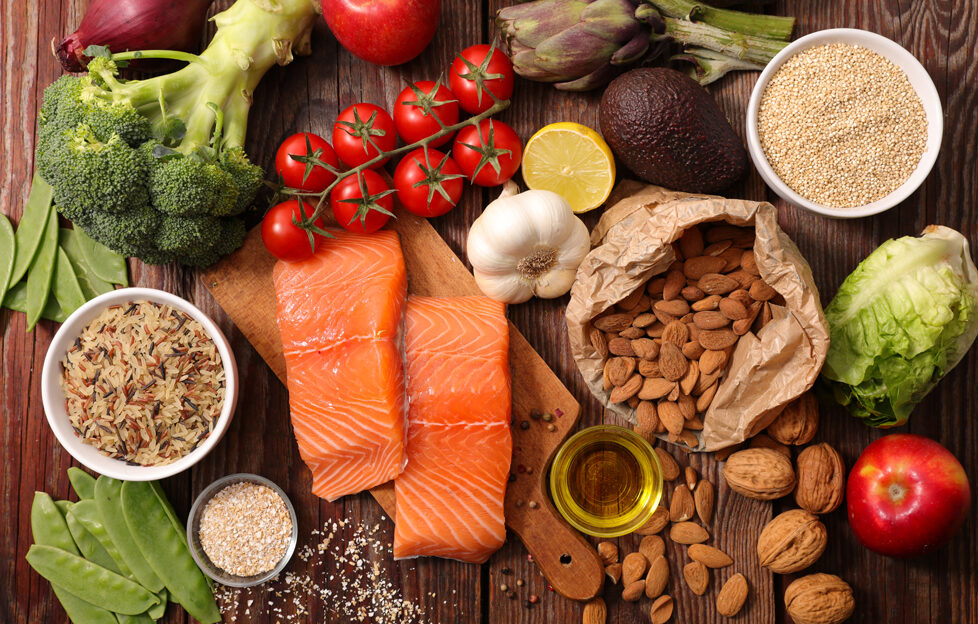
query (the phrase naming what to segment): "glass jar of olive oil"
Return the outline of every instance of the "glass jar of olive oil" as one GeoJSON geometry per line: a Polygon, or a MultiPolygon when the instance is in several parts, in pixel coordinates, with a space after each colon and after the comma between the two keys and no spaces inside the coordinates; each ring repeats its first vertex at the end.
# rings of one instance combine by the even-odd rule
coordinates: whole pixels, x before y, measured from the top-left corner
{"type": "Polygon", "coordinates": [[[652,446],[643,438],[629,429],[612,425],[601,425],[582,430],[567,440],[557,452],[550,470],[550,490],[556,508],[573,527],[587,534],[600,537],[613,537],[628,534],[647,522],[659,504],[663,487],[660,464],[652,446]]]}

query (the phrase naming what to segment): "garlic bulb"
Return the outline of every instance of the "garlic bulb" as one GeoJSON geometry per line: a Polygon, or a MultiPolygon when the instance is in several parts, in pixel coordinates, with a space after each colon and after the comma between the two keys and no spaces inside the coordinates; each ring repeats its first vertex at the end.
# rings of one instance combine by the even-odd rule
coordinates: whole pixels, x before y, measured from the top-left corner
{"type": "Polygon", "coordinates": [[[542,190],[532,190],[517,194],[516,184],[508,181],[501,195],[487,206],[484,212],[471,226],[467,240],[467,252],[479,288],[489,297],[507,303],[522,303],[534,295],[544,298],[559,297],[570,290],[578,267],[591,247],[587,226],[574,214],[566,200],[556,193],[542,190]]]}

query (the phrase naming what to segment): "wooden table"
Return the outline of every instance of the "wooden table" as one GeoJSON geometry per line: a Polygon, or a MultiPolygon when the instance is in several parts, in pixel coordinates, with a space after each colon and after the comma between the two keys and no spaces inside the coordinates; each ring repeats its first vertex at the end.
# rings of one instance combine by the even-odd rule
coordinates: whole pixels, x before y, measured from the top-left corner
{"type": "MultiPolygon", "coordinates": [[[[233,344],[243,381],[238,412],[224,441],[196,468],[163,483],[178,511],[187,512],[193,496],[214,479],[230,472],[256,472],[277,481],[296,503],[303,543],[317,544],[310,532],[345,518],[332,545],[352,537],[358,525],[374,528],[384,548],[363,554],[405,598],[424,607],[429,622],[543,623],[579,621],[582,607],[551,592],[515,537],[483,567],[435,559],[393,562],[389,547],[393,526],[369,495],[349,496],[331,505],[310,496],[310,475],[299,458],[289,422],[286,391],[199,283],[195,273],[178,267],[149,267],[134,263],[133,284],[165,289],[195,302],[219,323],[233,344]],[[517,599],[510,599],[498,588],[503,582],[517,589],[517,599]],[[539,604],[524,606],[531,593],[539,596],[539,604]]],[[[972,55],[978,43],[978,3],[973,0],[835,0],[819,2],[779,0],[773,11],[798,16],[797,35],[840,26],[869,29],[896,40],[921,60],[935,82],[945,108],[945,140],[939,160],[926,183],[901,206],[881,216],[853,221],[826,220],[787,205],[767,190],[756,173],[728,192],[729,196],[770,200],[779,207],[780,222],[811,263],[825,303],[856,264],[886,238],[917,233],[933,222],[957,228],[978,244],[978,70],[972,55]]],[[[56,325],[44,321],[28,335],[23,314],[0,313],[0,392],[2,456],[0,463],[0,597],[0,623],[59,622],[65,619],[47,584],[29,568],[23,557],[30,543],[29,508],[35,489],[67,498],[70,488],[64,471],[73,463],[48,430],[40,402],[40,368],[56,325]]],[[[497,0],[444,0],[441,29],[422,56],[401,68],[378,68],[355,59],[338,45],[321,20],[313,36],[313,56],[271,71],[257,90],[247,146],[254,161],[270,169],[278,142],[292,132],[307,130],[326,136],[338,111],[359,100],[389,105],[408,80],[431,79],[444,72],[454,52],[468,45],[490,39],[497,0]]],[[[863,549],[851,534],[842,510],[828,516],[829,547],[813,570],[840,574],[854,586],[857,607],[853,622],[974,622],[978,616],[978,534],[973,501],[970,520],[951,545],[931,556],[907,562],[885,559],[863,549]]],[[[0,76],[0,211],[17,220],[27,195],[33,168],[34,126],[42,90],[62,72],[49,50],[49,41],[72,30],[82,17],[86,0],[3,1],[0,5],[3,50],[0,76]]],[[[749,605],[736,621],[760,624],[785,621],[782,592],[789,579],[758,569],[753,549],[759,529],[782,506],[750,502],[719,485],[717,540],[734,555],[753,585],[749,605]]],[[[950,448],[971,476],[978,474],[978,428],[971,410],[978,398],[978,359],[973,352],[921,405],[905,430],[930,436],[950,448]]],[[[563,319],[564,299],[511,306],[509,316],[583,404],[583,425],[601,423],[603,413],[582,382],[570,354],[563,319]]],[[[566,119],[596,126],[599,94],[563,94],[548,86],[519,80],[513,106],[501,116],[526,139],[543,124],[566,119]]],[[[336,614],[337,606],[354,594],[340,580],[355,577],[353,566],[332,576],[333,562],[313,555],[308,561],[294,560],[289,569],[334,592],[332,599],[301,598],[308,615],[294,618],[302,623],[357,621],[336,614]]],[[[850,466],[864,446],[881,435],[834,409],[823,409],[819,439],[834,444],[850,466]]],[[[469,189],[458,209],[432,223],[461,257],[468,226],[497,191],[469,189]]],[[[296,611],[291,599],[274,595],[281,585],[241,595],[236,622],[275,622],[296,611]]],[[[678,579],[683,562],[678,549],[670,545],[677,623],[719,622],[712,600],[693,596],[678,579]]],[[[746,101],[757,74],[727,77],[711,89],[737,130],[742,133],[746,101]]],[[[623,604],[617,587],[606,589],[610,622],[647,622],[648,603],[623,604]]],[[[703,455],[688,459],[672,447],[671,452],[719,484],[716,462],[703,455]]],[[[166,622],[189,621],[182,611],[171,607],[166,622]]],[[[635,550],[638,541],[630,537],[619,540],[623,551],[635,550]]]]}

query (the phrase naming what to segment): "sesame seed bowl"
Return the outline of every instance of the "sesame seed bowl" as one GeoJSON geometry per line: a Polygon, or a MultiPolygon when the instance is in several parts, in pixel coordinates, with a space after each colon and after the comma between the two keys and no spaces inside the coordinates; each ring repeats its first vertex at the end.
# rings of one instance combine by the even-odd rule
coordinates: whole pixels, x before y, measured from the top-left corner
{"type": "Polygon", "coordinates": [[[225,476],[213,482],[198,495],[190,511],[187,523],[187,540],[194,560],[206,575],[222,585],[233,587],[252,587],[273,579],[280,574],[292,558],[298,542],[298,523],[294,507],[286,493],[272,481],[254,474],[240,473],[225,476]],[[235,575],[225,567],[242,573],[235,575]]]}
{"type": "Polygon", "coordinates": [[[865,30],[840,28],[820,31],[804,36],[784,48],[762,71],[749,99],[746,122],[748,149],[754,164],[766,184],[786,202],[831,218],[856,218],[882,213],[903,201],[921,185],[936,161],[941,144],[943,129],[943,113],[939,95],[926,70],[909,51],[887,38],[865,30]],[[817,106],[823,103],[841,102],[840,109],[819,112],[817,106]],[[872,104],[868,106],[849,106],[855,100],[872,104]],[[834,74],[840,82],[835,84],[828,78],[834,74]],[[838,85],[839,93],[825,93],[838,85]],[[840,58],[829,58],[829,53],[844,55],[840,58]]]}

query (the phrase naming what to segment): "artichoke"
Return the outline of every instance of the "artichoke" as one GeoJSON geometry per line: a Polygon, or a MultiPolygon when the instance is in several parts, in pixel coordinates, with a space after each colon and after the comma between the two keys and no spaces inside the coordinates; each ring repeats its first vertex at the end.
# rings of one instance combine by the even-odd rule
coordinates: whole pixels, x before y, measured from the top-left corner
{"type": "Polygon", "coordinates": [[[794,18],[750,14],[708,7],[685,0],[536,0],[500,9],[495,19],[517,74],[531,80],[554,83],[558,89],[574,91],[590,90],[609,82],[623,67],[640,62],[647,64],[661,56],[675,42],[713,50],[706,58],[701,54],[688,55],[681,60],[698,62],[697,75],[704,84],[732,69],[758,68],[785,45],[794,24],[794,18]]]}

